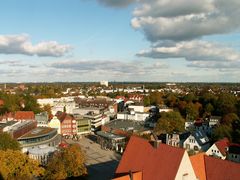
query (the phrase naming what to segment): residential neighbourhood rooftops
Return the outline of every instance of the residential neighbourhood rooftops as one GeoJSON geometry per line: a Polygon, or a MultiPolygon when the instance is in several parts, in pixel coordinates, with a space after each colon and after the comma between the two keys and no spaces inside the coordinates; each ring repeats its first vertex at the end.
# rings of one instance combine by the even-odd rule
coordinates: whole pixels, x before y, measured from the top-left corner
{"type": "Polygon", "coordinates": [[[204,179],[211,180],[227,180],[225,179],[234,180],[239,180],[240,174],[240,164],[229,161],[223,160],[216,158],[207,156],[203,153],[201,153],[190,157],[191,162],[193,166],[195,173],[200,180],[206,180],[204,179]]]}
{"type": "Polygon", "coordinates": [[[134,172],[142,171],[143,175],[143,179],[147,179],[151,180],[156,179],[174,179],[176,175],[183,156],[186,150],[178,148],[169,146],[164,144],[160,144],[158,148],[154,148],[152,144],[149,143],[149,141],[138,137],[132,136],[129,141],[129,142],[120,162],[116,171],[116,175],[118,174],[129,173],[129,171],[134,172]]]}

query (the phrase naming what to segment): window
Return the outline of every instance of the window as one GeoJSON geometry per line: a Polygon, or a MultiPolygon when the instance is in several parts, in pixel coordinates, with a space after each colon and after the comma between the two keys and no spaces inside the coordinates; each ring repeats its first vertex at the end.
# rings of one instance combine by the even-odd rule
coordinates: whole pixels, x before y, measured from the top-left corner
{"type": "Polygon", "coordinates": [[[188,178],[188,173],[184,173],[186,174],[183,174],[182,178],[183,180],[187,180],[188,178]]]}

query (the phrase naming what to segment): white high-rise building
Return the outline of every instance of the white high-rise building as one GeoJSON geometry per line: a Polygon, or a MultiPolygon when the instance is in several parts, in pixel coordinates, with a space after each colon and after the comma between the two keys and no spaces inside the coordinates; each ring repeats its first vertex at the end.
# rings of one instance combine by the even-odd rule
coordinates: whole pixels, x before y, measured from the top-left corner
{"type": "Polygon", "coordinates": [[[102,85],[108,87],[108,81],[100,81],[100,85],[102,85]]]}

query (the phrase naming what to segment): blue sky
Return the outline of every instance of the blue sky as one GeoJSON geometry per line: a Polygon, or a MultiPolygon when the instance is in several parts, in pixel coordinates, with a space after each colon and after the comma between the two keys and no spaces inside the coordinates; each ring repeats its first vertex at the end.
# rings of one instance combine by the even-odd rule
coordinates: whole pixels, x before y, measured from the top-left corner
{"type": "Polygon", "coordinates": [[[8,0],[0,2],[0,76],[1,82],[74,81],[98,81],[102,80],[117,81],[134,81],[209,82],[239,82],[240,54],[239,30],[240,24],[237,17],[240,13],[240,3],[236,0],[230,0],[226,2],[222,0],[205,0],[201,1],[181,0],[177,2],[170,0],[70,0],[43,0],[39,1],[23,0],[8,0]]]}

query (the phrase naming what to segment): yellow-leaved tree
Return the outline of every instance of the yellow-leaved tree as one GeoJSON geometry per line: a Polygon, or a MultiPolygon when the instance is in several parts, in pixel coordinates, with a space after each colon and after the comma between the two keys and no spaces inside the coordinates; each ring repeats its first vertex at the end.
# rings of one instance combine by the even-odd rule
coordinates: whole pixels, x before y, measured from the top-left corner
{"type": "Polygon", "coordinates": [[[49,161],[46,168],[46,171],[44,179],[65,179],[71,177],[79,177],[86,176],[87,174],[87,170],[85,164],[85,155],[81,148],[78,144],[73,144],[66,148],[62,148],[59,152],[58,150],[49,161]]]}
{"type": "Polygon", "coordinates": [[[9,150],[4,151],[0,150],[0,170],[1,178],[6,179],[30,179],[34,179],[34,177],[42,176],[44,174],[44,170],[43,168],[39,166],[38,162],[34,160],[29,158],[26,154],[24,154],[20,151],[16,151],[8,149],[9,150]]]}

